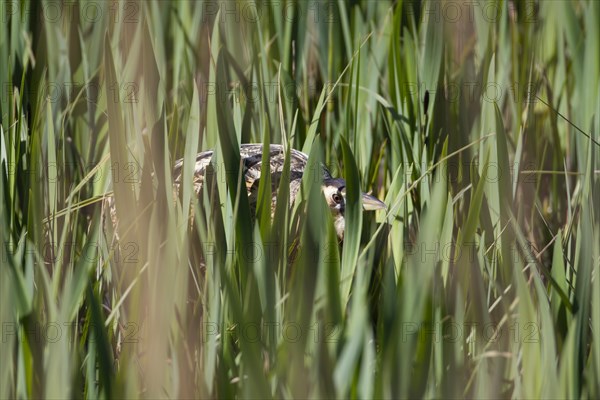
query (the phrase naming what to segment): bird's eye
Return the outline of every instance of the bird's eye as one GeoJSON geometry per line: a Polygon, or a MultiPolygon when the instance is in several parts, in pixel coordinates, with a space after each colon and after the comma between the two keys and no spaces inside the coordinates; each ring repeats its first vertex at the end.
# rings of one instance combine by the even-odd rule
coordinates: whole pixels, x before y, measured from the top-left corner
{"type": "Polygon", "coordinates": [[[334,193],[332,196],[332,200],[337,204],[340,204],[342,202],[342,198],[338,193],[334,193]]]}

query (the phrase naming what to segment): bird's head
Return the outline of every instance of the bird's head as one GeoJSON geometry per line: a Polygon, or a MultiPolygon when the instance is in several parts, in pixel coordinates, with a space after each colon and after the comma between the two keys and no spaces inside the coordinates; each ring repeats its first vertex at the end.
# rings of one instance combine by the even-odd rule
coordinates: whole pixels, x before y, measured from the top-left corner
{"type": "MultiPolygon", "coordinates": [[[[332,213],[334,224],[338,236],[342,241],[344,236],[345,221],[344,217],[346,204],[346,183],[344,179],[326,179],[323,183],[322,190],[326,201],[332,213]]],[[[374,210],[385,209],[387,205],[375,197],[366,193],[362,193],[362,202],[363,210],[369,211],[374,210]]]]}

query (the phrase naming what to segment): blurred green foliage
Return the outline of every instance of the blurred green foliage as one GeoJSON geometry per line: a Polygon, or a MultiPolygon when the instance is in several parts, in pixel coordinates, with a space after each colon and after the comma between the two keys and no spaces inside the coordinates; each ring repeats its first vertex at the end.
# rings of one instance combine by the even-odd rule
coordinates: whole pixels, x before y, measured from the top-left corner
{"type": "Polygon", "coordinates": [[[0,244],[0,318],[2,322],[0,398],[231,397],[387,397],[600,398],[600,216],[600,4],[595,1],[293,1],[7,1],[0,2],[0,244]],[[283,143],[311,154],[300,200],[289,210],[287,189],[281,189],[274,221],[262,215],[253,226],[239,172],[239,143],[283,143]],[[361,214],[358,203],[348,204],[345,246],[339,246],[315,173],[319,161],[347,180],[350,192],[371,191],[388,204],[388,210],[361,214]],[[201,197],[193,196],[191,177],[196,152],[211,148],[216,152],[201,197]],[[114,195],[120,227],[118,243],[114,241],[102,199],[114,195]],[[178,201],[172,196],[171,167],[178,158],[184,158],[184,184],[178,201]]]}

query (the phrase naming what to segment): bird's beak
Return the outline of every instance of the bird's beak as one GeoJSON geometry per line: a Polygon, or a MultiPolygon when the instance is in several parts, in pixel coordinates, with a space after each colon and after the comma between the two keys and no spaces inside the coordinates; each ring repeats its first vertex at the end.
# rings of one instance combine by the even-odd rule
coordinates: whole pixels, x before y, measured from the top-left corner
{"type": "Polygon", "coordinates": [[[375,197],[369,194],[363,192],[362,197],[362,201],[363,209],[366,211],[372,211],[382,209],[387,209],[386,204],[381,201],[375,197]]]}

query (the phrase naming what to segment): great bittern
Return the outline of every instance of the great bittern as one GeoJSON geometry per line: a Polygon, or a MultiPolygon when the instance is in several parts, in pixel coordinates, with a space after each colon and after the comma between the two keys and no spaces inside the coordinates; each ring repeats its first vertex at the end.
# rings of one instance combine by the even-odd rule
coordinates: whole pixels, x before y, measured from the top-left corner
{"type": "MultiPolygon", "coordinates": [[[[345,225],[344,215],[346,203],[346,184],[344,179],[333,177],[326,167],[322,165],[322,191],[332,214],[336,231],[339,238],[343,240],[345,225]]],[[[263,144],[241,144],[240,153],[242,165],[242,172],[245,180],[250,208],[252,215],[255,215],[262,164],[263,144]]],[[[301,180],[306,167],[308,159],[307,155],[291,148],[289,189],[290,197],[290,205],[294,203],[301,185],[301,180]]],[[[272,187],[272,195],[271,208],[273,217],[276,203],[277,191],[284,166],[285,154],[283,145],[270,145],[270,168],[272,187]]],[[[194,187],[196,195],[200,193],[205,177],[206,168],[210,164],[213,154],[213,150],[197,153],[193,177],[194,187]]],[[[376,210],[386,208],[385,204],[370,194],[362,193],[362,200],[363,210],[376,210]]],[[[183,178],[183,159],[176,161],[173,174],[175,189],[178,190],[183,178]]],[[[113,222],[116,226],[116,214],[114,208],[114,202],[110,201],[109,205],[113,222]]]]}

